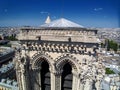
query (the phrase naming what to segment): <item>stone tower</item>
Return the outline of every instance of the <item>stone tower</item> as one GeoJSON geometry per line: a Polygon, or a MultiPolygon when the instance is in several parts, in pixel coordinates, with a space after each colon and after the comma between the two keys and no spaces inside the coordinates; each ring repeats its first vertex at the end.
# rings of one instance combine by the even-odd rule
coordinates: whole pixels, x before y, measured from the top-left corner
{"type": "Polygon", "coordinates": [[[97,34],[97,30],[93,30],[84,28],[82,26],[65,19],[60,19],[44,25],[43,26],[39,28],[26,28],[26,27],[21,29],[21,33],[19,35],[19,39],[21,42],[21,47],[20,51],[16,50],[16,53],[14,61],[15,61],[17,78],[20,90],[93,90],[93,89],[97,90],[101,90],[101,82],[103,78],[105,72],[104,71],[104,67],[102,63],[102,59],[100,59],[98,52],[99,43],[96,34],[97,34]]]}

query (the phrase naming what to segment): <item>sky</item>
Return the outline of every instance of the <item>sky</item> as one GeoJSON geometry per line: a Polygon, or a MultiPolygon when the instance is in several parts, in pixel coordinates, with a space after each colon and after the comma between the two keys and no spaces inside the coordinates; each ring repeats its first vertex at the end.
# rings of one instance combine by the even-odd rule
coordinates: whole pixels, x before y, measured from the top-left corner
{"type": "Polygon", "coordinates": [[[95,27],[112,28],[116,28],[120,27],[120,0],[0,0],[0,26],[39,26],[43,24],[44,24],[45,20],[48,15],[52,18],[50,19],[53,20],[61,18],[65,18],[69,20],[79,24],[85,27],[95,27]]]}

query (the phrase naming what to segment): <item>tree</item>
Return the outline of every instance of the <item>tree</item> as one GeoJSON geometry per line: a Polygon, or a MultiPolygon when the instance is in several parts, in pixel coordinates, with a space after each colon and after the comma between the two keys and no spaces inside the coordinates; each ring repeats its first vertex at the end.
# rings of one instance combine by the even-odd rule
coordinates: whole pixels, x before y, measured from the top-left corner
{"type": "Polygon", "coordinates": [[[115,51],[119,50],[118,49],[118,45],[115,41],[111,40],[108,40],[107,38],[106,43],[107,47],[107,51],[111,51],[109,50],[111,49],[115,51]]]}
{"type": "Polygon", "coordinates": [[[6,39],[9,40],[13,41],[17,40],[14,35],[10,36],[7,36],[6,39]]]}
{"type": "Polygon", "coordinates": [[[119,50],[120,49],[120,45],[118,45],[119,50]]]}
{"type": "Polygon", "coordinates": [[[106,68],[105,71],[106,71],[105,74],[115,74],[115,72],[109,68],[106,68]]]}
{"type": "Polygon", "coordinates": [[[118,44],[112,40],[110,42],[110,48],[114,50],[115,51],[119,50],[118,49],[118,44]]]}

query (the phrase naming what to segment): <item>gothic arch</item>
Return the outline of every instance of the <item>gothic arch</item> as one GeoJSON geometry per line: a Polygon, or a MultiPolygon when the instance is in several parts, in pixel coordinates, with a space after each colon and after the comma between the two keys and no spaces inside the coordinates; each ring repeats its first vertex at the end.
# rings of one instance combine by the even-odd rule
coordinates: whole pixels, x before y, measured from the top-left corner
{"type": "Polygon", "coordinates": [[[42,66],[41,65],[44,60],[49,64],[49,68],[53,70],[54,67],[53,66],[54,61],[53,60],[51,56],[44,52],[40,52],[35,54],[32,56],[31,65],[32,65],[32,69],[34,69],[41,68],[38,66],[42,66]]]}
{"type": "Polygon", "coordinates": [[[78,60],[76,58],[69,54],[65,54],[61,56],[56,59],[56,69],[60,71],[62,70],[64,65],[67,63],[69,63],[71,65],[72,69],[73,69],[77,72],[79,72],[79,67],[78,60]]]}

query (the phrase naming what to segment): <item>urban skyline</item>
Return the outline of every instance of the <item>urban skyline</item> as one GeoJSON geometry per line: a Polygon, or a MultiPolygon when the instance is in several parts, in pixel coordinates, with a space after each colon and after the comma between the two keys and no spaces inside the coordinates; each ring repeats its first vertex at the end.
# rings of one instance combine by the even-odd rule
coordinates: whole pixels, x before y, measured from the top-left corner
{"type": "Polygon", "coordinates": [[[85,27],[103,27],[112,28],[116,28],[120,27],[119,22],[120,22],[119,11],[120,7],[119,6],[120,1],[118,0],[56,0],[58,1],[54,0],[1,0],[0,3],[0,26],[21,26],[25,25],[32,26],[39,26],[43,24],[48,14],[51,18],[53,20],[61,18],[65,18],[75,22],[85,27]]]}

